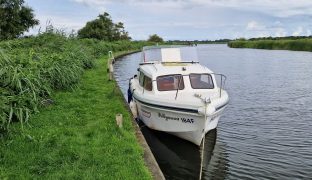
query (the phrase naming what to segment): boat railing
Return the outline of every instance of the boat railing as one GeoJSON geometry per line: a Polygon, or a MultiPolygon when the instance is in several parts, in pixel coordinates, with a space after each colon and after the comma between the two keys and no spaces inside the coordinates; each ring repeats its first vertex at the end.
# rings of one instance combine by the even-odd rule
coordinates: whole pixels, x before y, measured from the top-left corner
{"type": "Polygon", "coordinates": [[[217,80],[217,84],[219,88],[219,96],[222,97],[222,89],[225,89],[225,83],[227,78],[224,74],[216,73],[209,73],[215,76],[217,80]],[[217,78],[218,77],[220,78],[217,78]]]}
{"type": "Polygon", "coordinates": [[[188,45],[155,45],[157,46],[153,45],[155,46],[145,46],[142,48],[142,52],[143,51],[154,49],[169,48],[175,48],[188,47],[192,47],[188,45]]]}
{"type": "MultiPolygon", "coordinates": [[[[225,83],[227,78],[224,74],[216,73],[209,73],[210,75],[214,75],[216,77],[216,76],[220,77],[219,81],[217,80],[217,87],[219,87],[219,95],[221,99],[222,96],[222,88],[224,91],[225,87],[225,83]]],[[[188,75],[178,75],[181,76],[190,76],[188,75]]],[[[217,79],[219,78],[216,78],[216,80],[217,79]]],[[[178,92],[178,89],[177,90],[178,92]]]]}
{"type": "Polygon", "coordinates": [[[171,61],[165,62],[157,61],[154,61],[150,62],[143,62],[138,65],[144,65],[159,64],[197,64],[200,62],[196,61],[180,61],[174,62],[176,61],[170,62],[171,61]]]}

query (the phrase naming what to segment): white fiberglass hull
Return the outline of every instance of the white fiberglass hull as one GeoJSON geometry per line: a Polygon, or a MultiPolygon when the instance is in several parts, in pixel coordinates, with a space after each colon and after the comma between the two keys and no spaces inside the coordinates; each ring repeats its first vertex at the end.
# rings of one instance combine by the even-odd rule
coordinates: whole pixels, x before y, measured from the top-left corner
{"type": "Polygon", "coordinates": [[[163,131],[189,141],[199,146],[204,136],[208,131],[216,128],[218,124],[219,119],[225,107],[225,106],[217,110],[216,112],[209,116],[205,116],[198,113],[192,112],[188,112],[182,109],[179,109],[172,107],[157,106],[134,99],[135,103],[136,103],[138,112],[138,116],[144,123],[148,127],[155,130],[163,131]]]}

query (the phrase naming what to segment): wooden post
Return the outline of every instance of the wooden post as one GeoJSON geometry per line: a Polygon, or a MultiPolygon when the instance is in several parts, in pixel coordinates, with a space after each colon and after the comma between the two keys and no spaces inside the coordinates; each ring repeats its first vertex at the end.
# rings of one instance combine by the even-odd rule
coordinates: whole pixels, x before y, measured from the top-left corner
{"type": "Polygon", "coordinates": [[[113,75],[114,69],[112,63],[110,63],[109,66],[109,80],[113,80],[113,75]]]}
{"type": "Polygon", "coordinates": [[[109,58],[107,62],[107,72],[109,72],[110,65],[111,63],[111,59],[109,58]]]}
{"type": "Polygon", "coordinates": [[[122,128],[123,118],[122,114],[117,114],[116,117],[116,122],[118,127],[121,128],[122,128]]]}
{"type": "Polygon", "coordinates": [[[107,72],[109,72],[110,64],[114,64],[115,60],[114,56],[112,51],[108,51],[108,58],[109,58],[107,62],[107,72]]]}

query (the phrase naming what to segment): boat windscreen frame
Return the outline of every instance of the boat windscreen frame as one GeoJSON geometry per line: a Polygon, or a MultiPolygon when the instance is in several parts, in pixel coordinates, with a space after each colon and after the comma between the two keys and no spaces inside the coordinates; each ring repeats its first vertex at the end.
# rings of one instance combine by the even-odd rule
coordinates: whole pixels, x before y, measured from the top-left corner
{"type": "Polygon", "coordinates": [[[139,75],[138,79],[139,83],[139,86],[143,88],[143,92],[144,94],[144,90],[149,91],[149,92],[153,91],[154,87],[153,86],[153,79],[149,76],[145,74],[147,73],[142,72],[144,71],[138,70],[139,71],[139,75]],[[146,79],[150,79],[150,81],[151,89],[146,88],[149,86],[146,86],[146,79]]]}
{"type": "Polygon", "coordinates": [[[209,73],[191,73],[187,76],[189,76],[190,86],[191,84],[192,89],[214,89],[215,87],[215,83],[213,78],[211,74],[209,73]],[[190,76],[192,75],[208,75],[209,76],[212,83],[212,88],[197,88],[193,87],[192,81],[190,76]]]}
{"type": "Polygon", "coordinates": [[[157,90],[160,92],[171,91],[184,90],[185,88],[184,78],[183,76],[185,75],[179,74],[165,74],[167,75],[162,75],[155,78],[157,79],[153,81],[156,81],[157,90]],[[159,90],[158,82],[158,78],[164,77],[167,76],[177,76],[179,77],[178,82],[178,87],[176,89],[166,90],[159,90]],[[183,88],[180,89],[180,84],[182,80],[183,83],[183,88]],[[182,76],[182,79],[181,78],[182,76]]]}

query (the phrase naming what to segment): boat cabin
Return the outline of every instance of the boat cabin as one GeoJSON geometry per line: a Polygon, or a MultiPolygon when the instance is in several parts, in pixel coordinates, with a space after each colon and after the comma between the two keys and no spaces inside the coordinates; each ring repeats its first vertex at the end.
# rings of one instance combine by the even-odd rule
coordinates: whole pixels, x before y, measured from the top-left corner
{"type": "Polygon", "coordinates": [[[216,88],[215,80],[211,71],[203,66],[197,63],[154,63],[152,64],[147,64],[141,65],[138,71],[139,82],[140,86],[144,88],[144,90],[157,92],[184,90],[186,89],[194,91],[195,90],[212,90],[216,88]]]}

